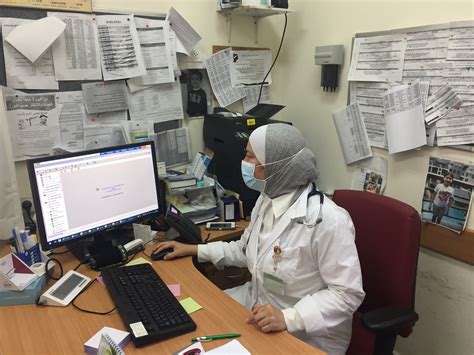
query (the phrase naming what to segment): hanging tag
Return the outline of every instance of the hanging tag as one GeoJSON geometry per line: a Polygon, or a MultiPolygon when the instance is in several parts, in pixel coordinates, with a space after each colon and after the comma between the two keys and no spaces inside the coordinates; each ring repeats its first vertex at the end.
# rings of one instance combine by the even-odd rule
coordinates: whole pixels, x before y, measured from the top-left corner
{"type": "Polygon", "coordinates": [[[272,257],[274,264],[273,268],[275,272],[276,271],[278,267],[278,263],[282,260],[282,251],[279,245],[276,245],[274,248],[274,253],[272,257]]]}

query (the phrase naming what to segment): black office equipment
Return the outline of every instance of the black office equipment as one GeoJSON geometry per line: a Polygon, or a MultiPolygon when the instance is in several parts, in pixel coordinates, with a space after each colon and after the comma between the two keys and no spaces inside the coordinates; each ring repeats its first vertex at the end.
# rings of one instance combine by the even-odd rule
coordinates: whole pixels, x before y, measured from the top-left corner
{"type": "Polygon", "coordinates": [[[245,155],[245,150],[249,137],[253,130],[268,123],[271,116],[282,109],[285,106],[266,104],[261,104],[249,111],[253,114],[232,113],[222,108],[217,108],[214,114],[206,115],[204,119],[203,134],[205,146],[214,152],[214,156],[208,168],[208,172],[217,176],[219,183],[227,189],[231,190],[239,194],[239,198],[243,204],[244,216],[249,216],[260,193],[250,189],[245,184],[241,175],[241,162],[245,155]]]}
{"type": "Polygon", "coordinates": [[[37,220],[39,238],[43,249],[48,250],[64,245],[70,247],[76,257],[83,261],[89,260],[95,269],[125,261],[123,254],[116,246],[130,241],[132,236],[123,232],[122,228],[142,219],[157,216],[163,213],[159,188],[155,151],[153,141],[86,151],[57,156],[49,156],[31,160],[27,162],[37,220]]]}
{"type": "Polygon", "coordinates": [[[168,226],[171,227],[167,232],[167,239],[172,239],[188,244],[198,244],[202,243],[202,240],[200,228],[190,219],[178,210],[177,208],[170,204],[165,217],[165,221],[168,226]]]}
{"type": "Polygon", "coordinates": [[[114,302],[123,321],[131,335],[134,345],[138,347],[196,330],[196,325],[150,264],[141,264],[126,267],[112,268],[102,271],[103,280],[114,302]]]}
{"type": "Polygon", "coordinates": [[[174,249],[172,248],[167,248],[157,252],[152,252],[150,256],[152,260],[163,260],[164,256],[174,251],[174,249]]]}

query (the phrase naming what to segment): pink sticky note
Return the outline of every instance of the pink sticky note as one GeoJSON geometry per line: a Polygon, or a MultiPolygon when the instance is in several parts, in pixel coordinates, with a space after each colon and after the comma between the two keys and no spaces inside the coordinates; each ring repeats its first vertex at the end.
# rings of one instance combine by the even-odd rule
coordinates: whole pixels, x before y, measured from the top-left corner
{"type": "Polygon", "coordinates": [[[168,286],[168,287],[175,297],[179,297],[180,295],[180,284],[171,284],[166,286],[168,286]]]}
{"type": "Polygon", "coordinates": [[[97,276],[96,280],[97,278],[97,280],[101,285],[105,287],[105,284],[103,280],[102,276],[97,276]]]}

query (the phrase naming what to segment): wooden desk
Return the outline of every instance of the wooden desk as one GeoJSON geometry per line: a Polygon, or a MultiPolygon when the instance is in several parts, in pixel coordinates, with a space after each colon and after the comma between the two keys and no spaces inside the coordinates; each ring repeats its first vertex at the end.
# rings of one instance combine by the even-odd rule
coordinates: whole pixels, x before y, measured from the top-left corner
{"type": "Polygon", "coordinates": [[[205,224],[200,225],[201,233],[202,237],[204,240],[209,236],[208,242],[213,241],[226,241],[234,239],[240,237],[249,224],[249,221],[243,220],[238,221],[240,222],[236,222],[236,227],[234,230],[212,231],[207,231],[205,225],[205,224]]]}
{"type": "MultiPolygon", "coordinates": [[[[190,315],[198,326],[196,331],[171,339],[140,348],[135,348],[131,342],[125,349],[126,354],[140,353],[145,354],[169,354],[189,344],[192,337],[205,335],[225,333],[239,333],[243,336],[237,339],[253,354],[311,354],[325,354],[285,332],[266,334],[262,333],[255,326],[245,323],[249,311],[236,302],[211,283],[193,266],[191,256],[172,261],[156,261],[151,264],[167,284],[181,283],[181,299],[191,296],[204,308],[190,315]]],[[[89,314],[79,311],[71,305],[67,307],[39,307],[35,305],[0,306],[0,354],[5,355],[32,354],[83,354],[83,344],[93,335],[104,326],[126,330],[117,311],[105,316],[89,314]]],[[[114,307],[106,289],[97,281],[76,300],[77,305],[88,310],[107,311],[114,307]]],[[[69,254],[57,256],[63,263],[64,269],[68,270],[76,266],[78,262],[69,254]]],[[[99,274],[83,264],[77,271],[95,278],[99,274]]],[[[222,345],[230,340],[219,340],[202,344],[206,350],[222,345]]],[[[146,252],[150,253],[155,246],[149,245],[146,252]]],[[[141,252],[137,257],[144,256],[141,252]]]]}

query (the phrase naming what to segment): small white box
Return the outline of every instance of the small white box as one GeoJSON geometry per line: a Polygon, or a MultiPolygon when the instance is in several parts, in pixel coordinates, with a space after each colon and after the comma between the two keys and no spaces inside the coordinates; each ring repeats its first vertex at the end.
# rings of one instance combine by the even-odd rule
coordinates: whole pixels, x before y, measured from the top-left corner
{"type": "Polygon", "coordinates": [[[242,0],[241,3],[242,6],[271,6],[271,0],[242,0]]]}

